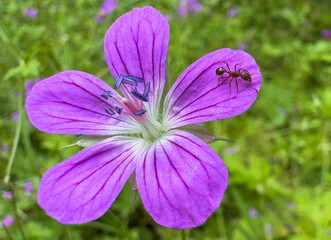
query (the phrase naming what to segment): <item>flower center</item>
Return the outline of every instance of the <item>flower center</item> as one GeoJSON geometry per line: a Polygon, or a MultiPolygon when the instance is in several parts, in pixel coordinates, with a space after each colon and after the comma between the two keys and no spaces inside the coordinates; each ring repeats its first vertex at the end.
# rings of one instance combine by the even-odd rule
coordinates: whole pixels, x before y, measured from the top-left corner
{"type": "Polygon", "coordinates": [[[144,107],[144,102],[148,102],[148,96],[150,89],[150,82],[146,83],[143,93],[139,92],[137,89],[138,84],[144,84],[145,80],[141,78],[132,75],[128,75],[120,74],[115,84],[114,88],[116,89],[120,88],[124,96],[124,97],[119,99],[118,97],[112,95],[110,91],[106,91],[100,96],[107,100],[110,99],[116,102],[112,102],[110,107],[105,109],[106,113],[112,116],[124,114],[133,119],[137,121],[141,128],[143,138],[150,140],[158,138],[162,132],[162,128],[161,124],[156,120],[152,118],[146,113],[147,111],[144,107]]]}

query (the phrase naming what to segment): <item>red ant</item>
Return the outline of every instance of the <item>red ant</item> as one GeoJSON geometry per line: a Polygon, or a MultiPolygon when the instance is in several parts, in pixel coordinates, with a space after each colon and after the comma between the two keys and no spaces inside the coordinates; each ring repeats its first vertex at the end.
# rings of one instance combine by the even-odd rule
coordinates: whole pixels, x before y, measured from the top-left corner
{"type": "MultiPolygon", "coordinates": [[[[219,84],[221,79],[226,79],[230,77],[231,77],[230,81],[229,82],[229,96],[231,93],[231,84],[234,79],[235,79],[237,91],[239,93],[237,77],[241,77],[241,79],[247,82],[247,88],[252,80],[250,73],[245,69],[243,68],[241,68],[237,70],[236,68],[238,64],[235,65],[234,70],[235,71],[231,71],[229,66],[227,62],[222,62],[220,63],[225,63],[227,66],[228,70],[222,67],[220,67],[216,69],[216,74],[221,77],[218,78],[218,82],[219,84]],[[229,76],[225,77],[221,76],[225,73],[229,74],[229,76]]],[[[251,89],[254,89],[258,94],[258,90],[254,88],[251,89]]]]}

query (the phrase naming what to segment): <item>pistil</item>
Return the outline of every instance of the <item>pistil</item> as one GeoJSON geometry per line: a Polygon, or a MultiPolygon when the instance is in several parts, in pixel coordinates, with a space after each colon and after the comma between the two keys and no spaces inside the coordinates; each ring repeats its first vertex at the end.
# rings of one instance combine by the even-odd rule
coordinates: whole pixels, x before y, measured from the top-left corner
{"type": "Polygon", "coordinates": [[[148,111],[144,107],[143,102],[148,102],[148,96],[150,89],[150,82],[145,83],[144,79],[132,75],[128,75],[120,74],[115,84],[114,88],[117,89],[123,86],[122,91],[124,98],[118,99],[112,95],[110,91],[107,91],[101,94],[101,97],[107,100],[109,99],[113,99],[119,104],[117,105],[112,101],[111,107],[105,109],[106,113],[111,116],[123,114],[127,115],[136,120],[141,127],[142,134],[143,138],[151,140],[159,137],[161,133],[162,129],[161,124],[146,113],[148,111]],[[143,93],[139,92],[136,87],[140,83],[144,83],[145,88],[143,93]],[[128,86],[130,89],[129,91],[128,86]]]}

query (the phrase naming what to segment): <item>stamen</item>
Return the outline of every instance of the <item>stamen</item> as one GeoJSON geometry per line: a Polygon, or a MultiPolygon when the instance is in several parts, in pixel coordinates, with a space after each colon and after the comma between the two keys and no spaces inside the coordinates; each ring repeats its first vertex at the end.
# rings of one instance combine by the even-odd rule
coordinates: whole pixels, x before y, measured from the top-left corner
{"type": "Polygon", "coordinates": [[[139,116],[140,116],[146,112],[146,110],[144,109],[140,109],[142,110],[139,110],[135,112],[133,112],[134,115],[139,116]]]}
{"type": "Polygon", "coordinates": [[[115,115],[115,112],[111,109],[110,108],[106,108],[105,111],[110,115],[115,115]]]}
{"type": "Polygon", "coordinates": [[[137,86],[138,84],[136,81],[129,79],[124,78],[122,81],[123,84],[128,84],[134,86],[134,85],[137,86]]]}
{"type": "Polygon", "coordinates": [[[102,95],[101,93],[101,97],[107,100],[108,100],[109,97],[112,97],[112,95],[110,91],[108,91],[104,92],[102,95]]]}
{"type": "Polygon", "coordinates": [[[121,73],[116,81],[114,88],[114,89],[118,89],[120,86],[124,77],[125,76],[121,73]]]}
{"type": "Polygon", "coordinates": [[[121,113],[123,109],[124,108],[121,108],[117,106],[116,105],[115,109],[118,114],[122,114],[121,113]]]}
{"type": "Polygon", "coordinates": [[[150,88],[150,82],[148,82],[145,87],[143,94],[143,97],[147,98],[150,88]]]}
{"type": "Polygon", "coordinates": [[[126,78],[130,79],[137,82],[144,82],[144,79],[142,78],[131,75],[127,74],[129,75],[126,75],[126,78]]]}
{"type": "Polygon", "coordinates": [[[132,95],[133,95],[140,100],[146,102],[148,102],[148,99],[140,93],[137,91],[133,89],[134,90],[131,90],[132,95]]]}

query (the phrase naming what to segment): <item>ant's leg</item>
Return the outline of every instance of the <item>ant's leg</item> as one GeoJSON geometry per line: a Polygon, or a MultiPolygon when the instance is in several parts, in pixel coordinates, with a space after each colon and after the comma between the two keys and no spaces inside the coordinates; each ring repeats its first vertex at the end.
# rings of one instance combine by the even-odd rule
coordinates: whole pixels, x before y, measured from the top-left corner
{"type": "MultiPolygon", "coordinates": [[[[238,63],[237,63],[234,68],[234,71],[236,71],[236,66],[240,64],[238,63]]],[[[238,69],[238,71],[239,71],[239,70],[238,69]]]]}
{"type": "Polygon", "coordinates": [[[238,81],[239,80],[235,79],[237,91],[237,94],[239,92],[238,85],[238,81]]]}
{"type": "Polygon", "coordinates": [[[231,83],[233,79],[233,76],[229,82],[229,95],[228,96],[232,95],[231,94],[231,83]]]}
{"type": "Polygon", "coordinates": [[[241,68],[237,71],[241,72],[239,71],[243,70],[243,72],[247,72],[248,74],[248,71],[246,69],[242,68],[241,68]]]}
{"type": "Polygon", "coordinates": [[[246,73],[250,74],[246,69],[242,68],[241,67],[238,71],[240,72],[241,70],[246,73]]]}
{"type": "Polygon", "coordinates": [[[256,93],[258,94],[258,90],[252,87],[247,87],[253,89],[257,92],[256,93]]]}
{"type": "Polygon", "coordinates": [[[221,85],[223,84],[225,80],[222,81],[221,84],[220,83],[221,79],[226,79],[229,77],[219,77],[218,80],[218,85],[221,85]]]}
{"type": "Polygon", "coordinates": [[[254,88],[249,86],[249,82],[247,82],[247,88],[253,89],[257,92],[256,93],[260,92],[258,90],[254,88]]]}
{"type": "Polygon", "coordinates": [[[229,66],[227,62],[222,62],[220,63],[225,63],[227,65],[228,71],[231,71],[229,66]]]}

